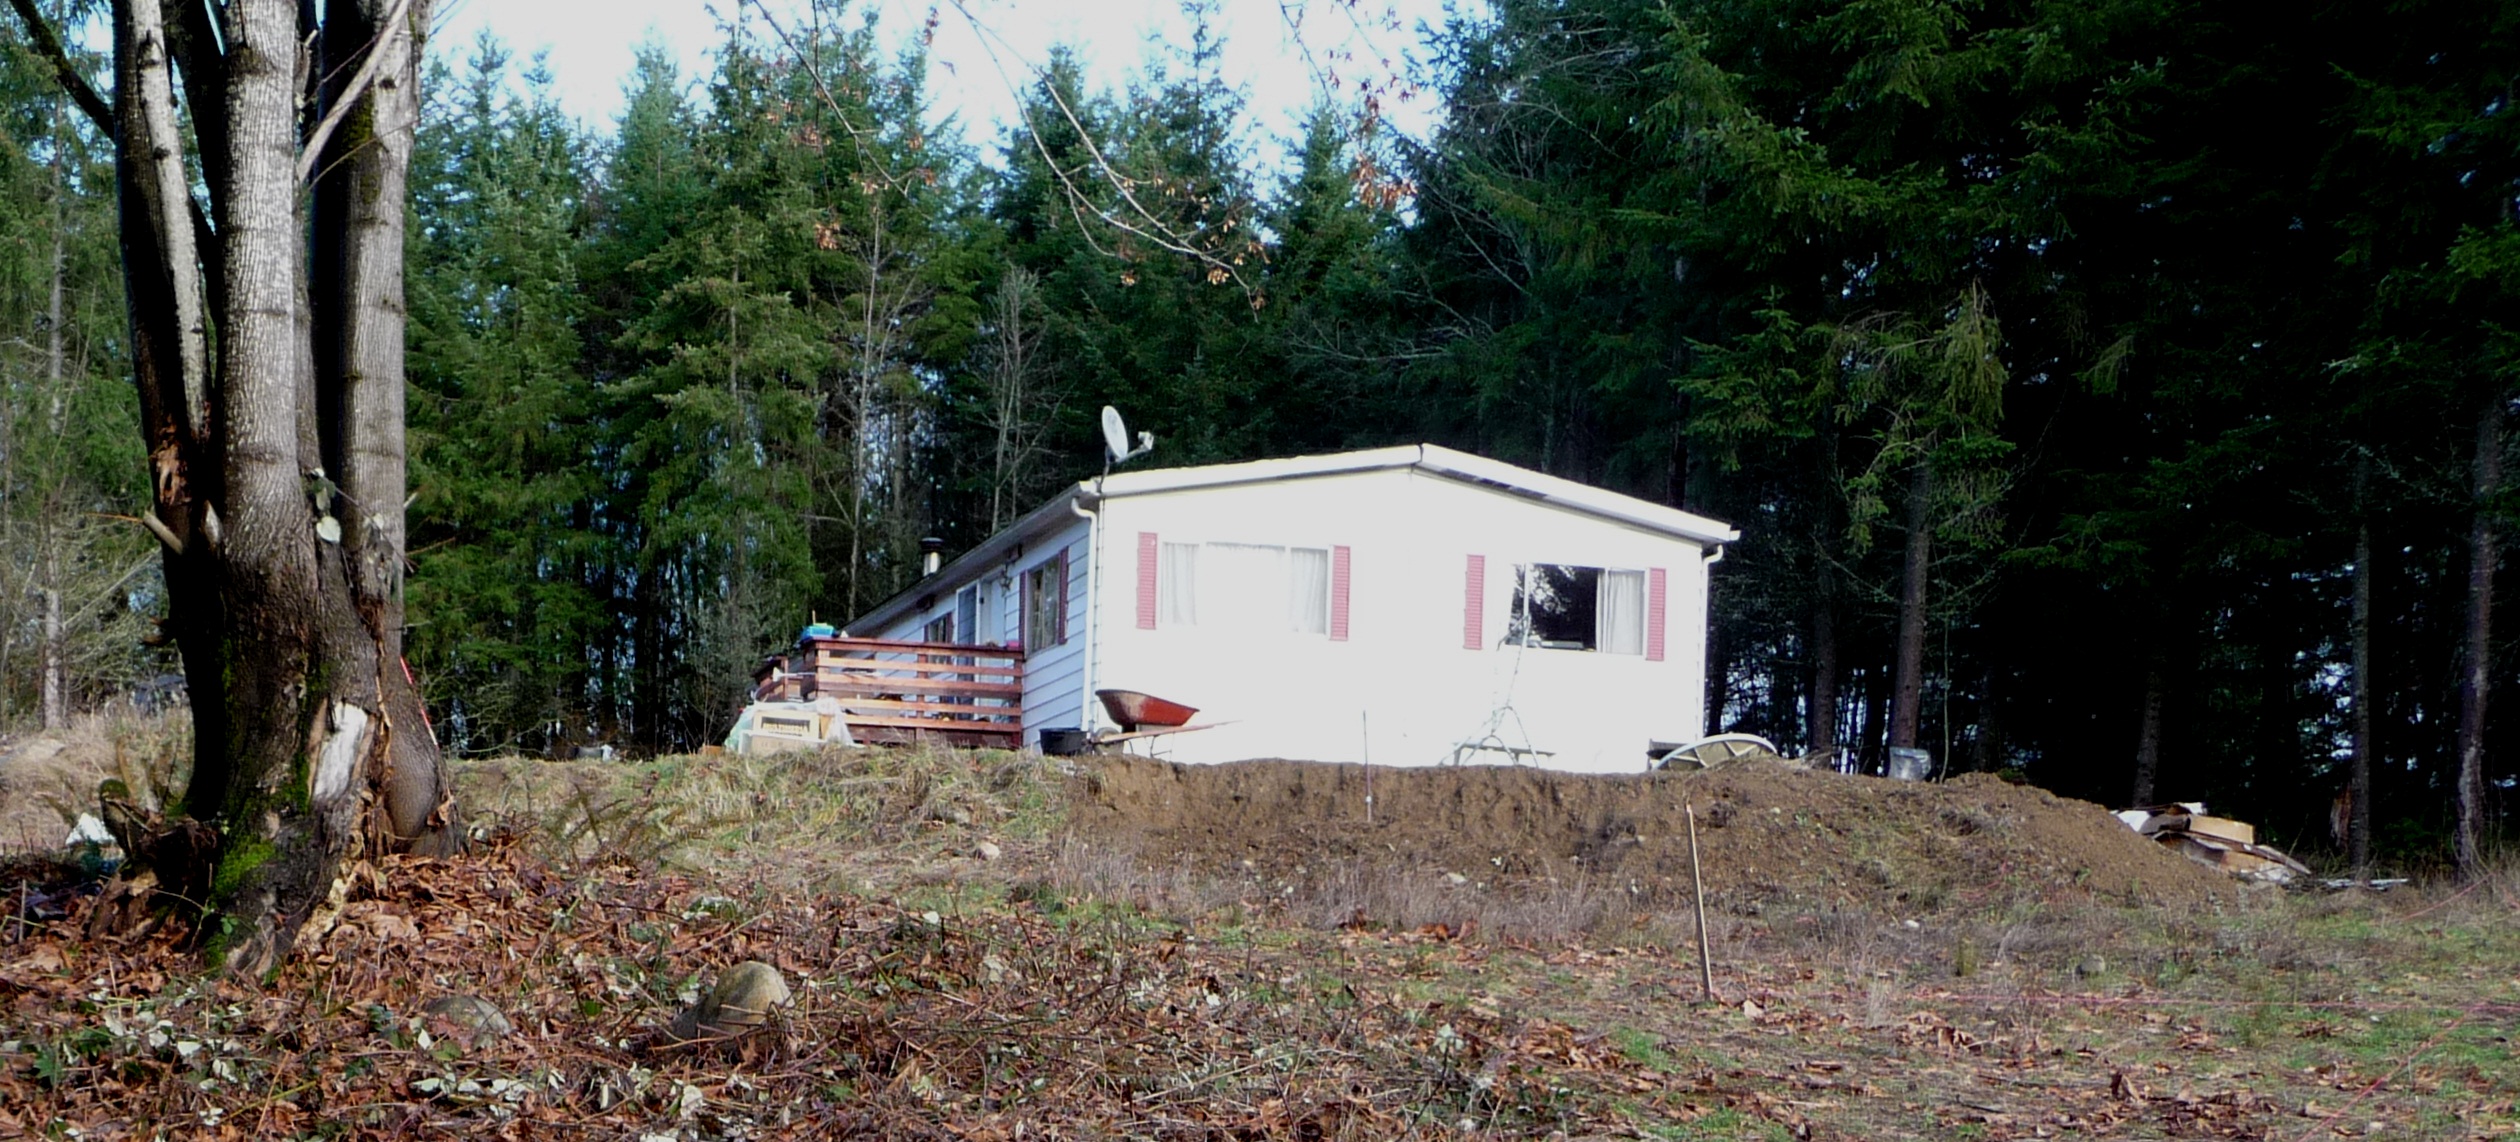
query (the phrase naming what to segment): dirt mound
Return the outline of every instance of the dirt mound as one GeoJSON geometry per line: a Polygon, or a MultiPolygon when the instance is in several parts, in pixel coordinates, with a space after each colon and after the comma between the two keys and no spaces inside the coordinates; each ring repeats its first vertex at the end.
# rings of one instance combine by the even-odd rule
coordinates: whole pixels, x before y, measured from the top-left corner
{"type": "Polygon", "coordinates": [[[2134,834],[2097,805],[1973,774],[1939,785],[1807,771],[1775,763],[1743,763],[1715,771],[1605,776],[1498,767],[1372,769],[1370,821],[1365,766],[1270,760],[1200,767],[1127,757],[1089,760],[1071,781],[1070,822],[1084,838],[1126,849],[1148,863],[1181,862],[1199,871],[1306,881],[1339,866],[1366,863],[1502,885],[1581,881],[1666,899],[1689,888],[1685,805],[1695,805],[1709,903],[1745,912],[1772,902],[1857,907],[1909,915],[2022,894],[2192,905],[2235,890],[2226,879],[2134,834]]]}

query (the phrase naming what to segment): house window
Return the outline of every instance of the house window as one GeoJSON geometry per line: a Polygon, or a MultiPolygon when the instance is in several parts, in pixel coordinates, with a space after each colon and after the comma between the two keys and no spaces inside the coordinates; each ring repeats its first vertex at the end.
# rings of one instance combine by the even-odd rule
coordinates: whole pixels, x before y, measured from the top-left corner
{"type": "Polygon", "coordinates": [[[1331,613],[1331,556],[1330,549],[1230,543],[1166,543],[1161,545],[1158,569],[1158,614],[1161,626],[1328,635],[1331,613]]]}
{"type": "Polygon", "coordinates": [[[922,641],[933,643],[952,643],[956,641],[956,623],[954,614],[948,613],[938,616],[927,623],[923,629],[922,641]]]}
{"type": "Polygon", "coordinates": [[[1526,564],[1517,567],[1509,641],[1525,646],[1634,655],[1645,654],[1647,574],[1643,571],[1554,564],[1526,564]]]}
{"type": "Polygon", "coordinates": [[[1024,644],[1027,651],[1038,651],[1064,644],[1067,637],[1067,553],[1063,551],[1027,572],[1023,576],[1024,644]]]}
{"type": "Polygon", "coordinates": [[[954,624],[951,634],[959,636],[962,640],[976,643],[982,639],[979,620],[979,591],[977,585],[963,587],[957,594],[952,616],[954,624]]]}

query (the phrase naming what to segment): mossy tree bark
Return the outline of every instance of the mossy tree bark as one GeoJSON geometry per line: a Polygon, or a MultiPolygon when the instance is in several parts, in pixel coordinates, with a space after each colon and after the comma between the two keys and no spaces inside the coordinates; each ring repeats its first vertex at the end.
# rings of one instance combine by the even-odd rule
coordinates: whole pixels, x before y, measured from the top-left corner
{"type": "MultiPolygon", "coordinates": [[[[429,0],[245,0],[163,9],[160,0],[115,0],[115,85],[109,103],[64,63],[60,70],[77,103],[115,137],[133,362],[155,482],[149,524],[164,545],[170,628],[180,644],[196,718],[194,779],[183,806],[219,834],[209,896],[211,953],[239,974],[261,975],[281,962],[348,855],[363,850],[451,851],[460,837],[439,754],[400,656],[403,537],[403,200],[429,0]]],[[[10,0],[39,45],[57,44],[29,0],[10,0]]]]}

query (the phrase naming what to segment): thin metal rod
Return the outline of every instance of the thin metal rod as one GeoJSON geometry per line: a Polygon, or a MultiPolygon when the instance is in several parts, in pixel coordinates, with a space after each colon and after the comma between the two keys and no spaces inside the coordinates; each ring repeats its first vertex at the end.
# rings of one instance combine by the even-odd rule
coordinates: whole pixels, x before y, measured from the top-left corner
{"type": "Polygon", "coordinates": [[[1702,993],[1704,1000],[1713,1001],[1714,997],[1709,941],[1705,910],[1705,901],[1693,804],[1684,803],[1689,839],[1690,859],[1702,993]]]}

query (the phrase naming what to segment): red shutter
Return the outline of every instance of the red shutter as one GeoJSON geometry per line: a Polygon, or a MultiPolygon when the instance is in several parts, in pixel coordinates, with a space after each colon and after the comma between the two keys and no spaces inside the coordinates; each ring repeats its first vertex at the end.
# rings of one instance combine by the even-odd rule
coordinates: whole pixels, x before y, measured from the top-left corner
{"type": "Polygon", "coordinates": [[[1139,532],[1138,539],[1136,625],[1139,629],[1156,629],[1158,620],[1158,566],[1159,544],[1157,532],[1139,532]]]}
{"type": "Polygon", "coordinates": [[[1351,549],[1346,546],[1334,546],[1331,551],[1329,637],[1331,641],[1346,641],[1349,637],[1351,567],[1351,549]]]}
{"type": "Polygon", "coordinates": [[[1465,615],[1465,649],[1481,650],[1484,646],[1483,615],[1485,559],[1483,555],[1473,554],[1467,557],[1465,615]]]}
{"type": "Polygon", "coordinates": [[[1645,656],[1648,661],[1664,661],[1666,657],[1667,569],[1653,567],[1649,572],[1649,595],[1646,608],[1645,656]]]}

